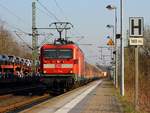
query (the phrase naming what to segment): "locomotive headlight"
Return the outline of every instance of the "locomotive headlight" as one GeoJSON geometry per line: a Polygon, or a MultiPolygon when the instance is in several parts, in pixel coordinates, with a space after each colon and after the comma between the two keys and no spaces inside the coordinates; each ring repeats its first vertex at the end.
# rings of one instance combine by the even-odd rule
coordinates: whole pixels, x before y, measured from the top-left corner
{"type": "Polygon", "coordinates": [[[73,73],[72,69],[70,72],[71,73],[73,73]]]}
{"type": "Polygon", "coordinates": [[[60,63],[60,61],[58,60],[55,62],[60,63]]]}
{"type": "Polygon", "coordinates": [[[45,71],[44,69],[44,73],[48,73],[45,71]]]}

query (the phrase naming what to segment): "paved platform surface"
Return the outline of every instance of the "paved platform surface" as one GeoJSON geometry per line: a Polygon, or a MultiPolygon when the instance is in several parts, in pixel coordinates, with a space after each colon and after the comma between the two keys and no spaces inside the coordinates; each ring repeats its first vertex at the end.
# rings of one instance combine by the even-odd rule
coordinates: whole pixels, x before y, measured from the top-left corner
{"type": "Polygon", "coordinates": [[[114,87],[111,81],[109,80],[105,80],[100,84],[90,93],[79,103],[70,111],[68,112],[71,113],[123,113],[122,107],[121,106],[114,94],[114,87]]]}

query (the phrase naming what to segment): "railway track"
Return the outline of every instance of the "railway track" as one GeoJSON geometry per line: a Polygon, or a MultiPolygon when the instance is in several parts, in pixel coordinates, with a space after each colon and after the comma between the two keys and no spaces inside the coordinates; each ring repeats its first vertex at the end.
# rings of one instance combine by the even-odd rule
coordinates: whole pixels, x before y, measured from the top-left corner
{"type": "MultiPolygon", "coordinates": [[[[50,93],[45,93],[45,94],[41,96],[35,95],[33,93],[32,97],[31,95],[26,95],[18,94],[20,95],[16,94],[18,95],[9,94],[1,96],[0,97],[0,113],[12,113],[21,111],[25,109],[30,108],[35,105],[36,105],[45,101],[54,98],[52,97],[56,97],[57,98],[55,94],[55,96],[53,95],[48,94],[50,93]]],[[[91,84],[92,84],[92,82],[90,83],[79,87],[76,87],[74,90],[74,88],[71,90],[63,94],[58,96],[58,98],[64,95],[67,95],[73,92],[79,91],[78,90],[90,85],[91,84]]]]}
{"type": "MultiPolygon", "coordinates": [[[[53,99],[51,98],[56,97],[56,95],[58,96],[58,94],[54,94],[52,92],[52,95],[48,94],[50,93],[45,93],[45,94],[41,96],[35,95],[33,94],[31,97],[29,93],[28,95],[27,92],[24,96],[24,93],[19,94],[21,93],[17,94],[9,94],[0,96],[0,113],[11,113],[21,111],[25,109],[29,108],[35,105],[43,102],[49,99],[53,99]]],[[[76,90],[74,89],[73,88],[70,92],[69,90],[68,93],[72,92],[74,90],[76,90]]],[[[78,88],[75,88],[77,89],[80,88],[79,86],[78,88]]],[[[61,96],[61,94],[59,94],[59,96],[61,96]]],[[[83,85],[82,87],[84,87],[83,85]]]]}
{"type": "Polygon", "coordinates": [[[4,95],[0,96],[0,100],[3,99],[7,98],[11,96],[11,94],[7,94],[9,95],[4,95]]]}
{"type": "Polygon", "coordinates": [[[9,113],[9,112],[11,113],[16,110],[22,109],[27,106],[33,105],[34,103],[34,105],[41,102],[51,98],[53,97],[48,94],[44,94],[43,96],[23,96],[19,95],[21,96],[11,95],[12,94],[8,95],[0,96],[0,113],[9,113]]]}
{"type": "Polygon", "coordinates": [[[21,92],[33,92],[31,91],[35,92],[37,89],[37,92],[40,88],[41,92],[43,91],[43,93],[46,89],[46,86],[42,85],[30,84],[28,85],[23,85],[25,86],[21,85],[23,86],[15,85],[17,86],[11,86],[11,85],[8,87],[0,88],[0,96],[9,94],[13,94],[21,92]]]}

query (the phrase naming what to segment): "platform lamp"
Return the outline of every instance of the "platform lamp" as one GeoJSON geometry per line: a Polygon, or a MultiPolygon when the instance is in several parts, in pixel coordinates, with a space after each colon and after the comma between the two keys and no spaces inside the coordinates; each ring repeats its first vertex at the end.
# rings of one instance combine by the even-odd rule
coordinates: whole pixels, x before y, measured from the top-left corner
{"type": "MultiPolygon", "coordinates": [[[[113,33],[114,31],[113,35],[114,37],[114,41],[115,47],[114,48],[116,52],[117,53],[117,42],[116,38],[117,30],[117,7],[113,5],[108,5],[105,7],[109,10],[114,10],[115,20],[113,28],[114,27],[113,33]]],[[[115,87],[118,88],[118,74],[117,61],[117,54],[115,54],[114,53],[115,67],[115,73],[114,71],[115,75],[114,78],[115,76],[114,80],[115,78],[114,84],[115,82],[115,87]]],[[[111,28],[113,26],[108,25],[110,26],[107,25],[107,27],[111,28]]]]}
{"type": "Polygon", "coordinates": [[[112,31],[113,35],[112,33],[114,39],[112,40],[115,40],[114,36],[115,38],[114,34],[115,36],[114,31],[115,33],[114,29],[114,25],[111,25],[109,24],[105,26],[108,28],[112,28],[113,32],[112,31]]]}

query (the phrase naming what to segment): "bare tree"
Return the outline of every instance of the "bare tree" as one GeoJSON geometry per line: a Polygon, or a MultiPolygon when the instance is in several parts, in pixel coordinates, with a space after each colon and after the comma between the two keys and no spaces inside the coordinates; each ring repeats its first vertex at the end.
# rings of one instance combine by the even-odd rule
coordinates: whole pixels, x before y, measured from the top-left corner
{"type": "Polygon", "coordinates": [[[15,38],[10,31],[6,29],[5,24],[5,22],[0,20],[0,54],[4,54],[11,55],[19,56],[25,58],[31,58],[31,53],[28,49],[27,51],[27,47],[24,45],[23,44],[23,43],[16,41],[15,38]]]}

